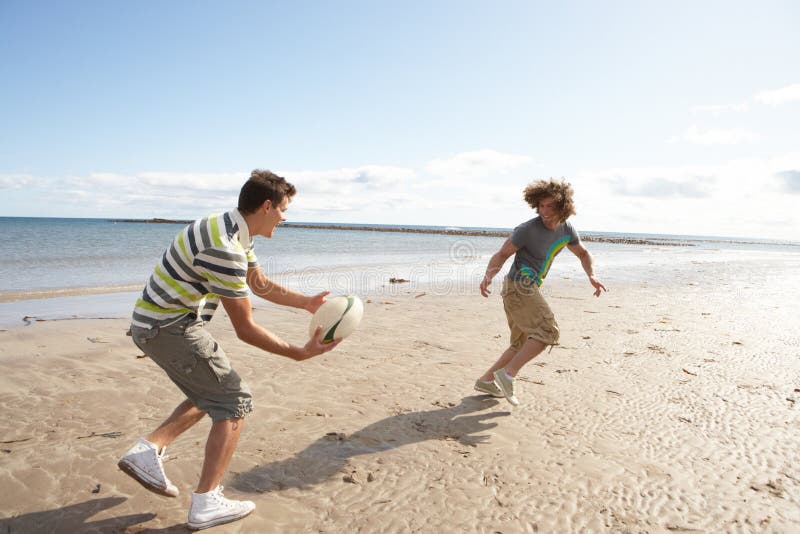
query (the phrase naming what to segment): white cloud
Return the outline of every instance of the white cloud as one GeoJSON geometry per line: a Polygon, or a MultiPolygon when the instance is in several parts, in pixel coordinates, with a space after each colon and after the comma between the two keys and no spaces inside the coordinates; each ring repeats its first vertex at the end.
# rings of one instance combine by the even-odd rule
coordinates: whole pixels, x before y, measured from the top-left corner
{"type": "MultiPolygon", "coordinates": [[[[800,151],[772,158],[739,159],[715,165],[650,166],[591,169],[574,174],[568,178],[575,188],[577,212],[574,222],[580,230],[767,237],[797,239],[792,230],[800,226],[800,211],[796,207],[800,185],[800,151]]],[[[288,215],[289,221],[413,224],[491,227],[512,227],[535,215],[521,197],[527,179],[515,176],[485,179],[482,175],[435,177],[412,168],[370,165],[342,169],[278,172],[299,188],[288,215]]],[[[159,217],[189,219],[229,209],[236,204],[239,189],[250,172],[195,175],[188,173],[141,173],[135,174],[93,173],[85,177],[55,178],[35,178],[24,175],[0,175],[0,186],[20,187],[9,193],[36,198],[43,191],[59,200],[60,215],[123,218],[159,217]]]]}
{"type": "Polygon", "coordinates": [[[719,116],[730,112],[737,113],[741,113],[749,111],[749,106],[745,103],[738,103],[740,104],[718,105],[700,105],[692,107],[692,112],[697,114],[708,113],[714,116],[719,116]]]}
{"type": "MultiPolygon", "coordinates": [[[[763,90],[753,95],[752,99],[757,103],[775,106],[794,101],[800,101],[800,84],[795,84],[773,90],[763,90]]],[[[716,117],[729,113],[741,113],[750,111],[750,106],[746,103],[698,105],[691,107],[692,114],[710,114],[716,117]]]]}
{"type": "Polygon", "coordinates": [[[210,191],[233,191],[238,192],[249,173],[238,172],[224,173],[173,173],[150,172],[137,174],[135,177],[140,184],[162,188],[175,188],[210,191]]]}
{"type": "MultiPolygon", "coordinates": [[[[355,222],[381,222],[399,224],[440,224],[449,224],[445,219],[452,218],[453,224],[470,226],[497,225],[495,209],[507,215],[510,206],[526,214],[530,211],[522,200],[523,179],[513,179],[515,185],[510,185],[496,174],[487,176],[473,174],[472,168],[466,173],[434,177],[424,172],[408,168],[368,166],[350,169],[286,172],[287,179],[296,184],[299,192],[292,206],[290,220],[303,220],[355,222]]],[[[493,166],[492,172],[509,167],[505,164],[493,166]]],[[[480,151],[485,154],[500,154],[492,151],[480,151]]]]}
{"type": "Polygon", "coordinates": [[[795,84],[774,90],[765,90],[758,93],[753,98],[758,102],[769,105],[776,106],[794,101],[800,101],[800,84],[795,84]]]}
{"type": "Polygon", "coordinates": [[[702,130],[694,124],[688,128],[683,137],[684,140],[694,144],[707,145],[732,145],[755,140],[759,138],[758,134],[746,130],[741,128],[727,129],[712,129],[702,130]]]}
{"type": "Polygon", "coordinates": [[[522,155],[506,154],[488,149],[476,151],[460,153],[448,158],[432,160],[425,168],[427,172],[435,176],[456,177],[491,177],[497,174],[503,174],[532,162],[530,157],[522,155]]]}
{"type": "Polygon", "coordinates": [[[390,166],[367,165],[359,167],[328,170],[312,170],[277,172],[297,187],[298,193],[292,203],[292,217],[319,219],[327,213],[339,214],[358,211],[370,207],[377,209],[391,209],[402,201],[398,195],[402,193],[409,182],[417,176],[413,169],[390,166]]]}
{"type": "Polygon", "coordinates": [[[389,166],[366,165],[361,167],[330,170],[295,171],[278,172],[298,187],[303,187],[304,192],[333,193],[352,193],[360,190],[379,189],[398,187],[412,179],[417,175],[413,169],[389,166]]]}
{"type": "Polygon", "coordinates": [[[585,171],[577,175],[581,188],[589,187],[593,190],[602,191],[612,196],[621,195],[625,196],[658,199],[670,197],[679,198],[703,198],[711,196],[716,188],[720,169],[715,166],[677,166],[675,167],[642,167],[614,168],[597,171],[585,171]]]}
{"type": "Polygon", "coordinates": [[[627,177],[619,176],[609,180],[609,184],[614,192],[626,196],[656,198],[672,197],[693,198],[699,198],[708,197],[713,186],[713,178],[701,176],[686,179],[682,178],[678,179],[662,177],[650,177],[633,180],[627,177]]]}
{"type": "MultiPolygon", "coordinates": [[[[29,179],[27,189],[46,190],[49,195],[59,198],[63,213],[73,216],[102,217],[143,217],[192,218],[213,212],[228,209],[236,203],[239,189],[248,173],[235,174],[231,173],[212,174],[196,173],[147,173],[125,174],[95,172],[85,176],[53,177],[29,179]]],[[[25,181],[16,180],[17,187],[25,181]]]]}
{"type": "Polygon", "coordinates": [[[800,226],[800,213],[796,208],[797,196],[785,194],[800,175],[791,173],[800,167],[800,153],[791,153],[780,157],[759,159],[755,158],[734,160],[718,165],[659,167],[617,168],[580,172],[574,179],[577,209],[576,226],[588,230],[670,234],[746,236],[796,240],[793,229],[800,226]]]}
{"type": "Polygon", "coordinates": [[[19,189],[36,185],[41,182],[41,180],[31,175],[23,174],[0,174],[0,190],[7,189],[19,189]]]}
{"type": "Polygon", "coordinates": [[[785,191],[792,193],[800,193],[800,169],[793,169],[778,172],[774,175],[783,183],[785,191]]]}
{"type": "Polygon", "coordinates": [[[435,178],[437,179],[426,180],[421,182],[417,182],[413,184],[413,188],[422,191],[440,189],[445,189],[456,185],[457,179],[449,178],[435,178]]]}
{"type": "Polygon", "coordinates": [[[181,173],[151,172],[137,173],[128,175],[102,172],[95,172],[86,176],[70,177],[64,182],[75,187],[98,187],[140,191],[147,189],[164,192],[170,191],[174,194],[192,194],[198,191],[216,191],[221,192],[238,191],[248,173],[181,173]]]}

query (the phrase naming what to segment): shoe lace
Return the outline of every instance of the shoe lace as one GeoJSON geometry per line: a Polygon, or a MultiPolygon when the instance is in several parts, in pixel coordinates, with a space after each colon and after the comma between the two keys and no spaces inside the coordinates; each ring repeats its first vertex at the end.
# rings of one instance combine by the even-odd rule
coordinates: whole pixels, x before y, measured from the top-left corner
{"type": "Polygon", "coordinates": [[[212,495],[214,496],[214,500],[219,504],[223,505],[227,504],[227,500],[223,493],[224,486],[220,485],[212,491],[212,495]]]}
{"type": "Polygon", "coordinates": [[[223,493],[224,486],[220,485],[214,491],[215,501],[221,506],[227,509],[233,509],[237,507],[238,502],[226,498],[223,493]]]}
{"type": "Polygon", "coordinates": [[[164,463],[169,457],[166,453],[166,445],[160,451],[156,450],[156,462],[155,469],[157,470],[167,483],[169,483],[164,467],[164,463]]]}

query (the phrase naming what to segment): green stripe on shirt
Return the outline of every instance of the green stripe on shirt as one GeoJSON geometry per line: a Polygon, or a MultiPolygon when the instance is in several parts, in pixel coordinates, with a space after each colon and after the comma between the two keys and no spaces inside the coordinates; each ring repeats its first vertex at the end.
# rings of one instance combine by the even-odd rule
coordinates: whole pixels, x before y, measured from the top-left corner
{"type": "Polygon", "coordinates": [[[212,240],[214,246],[219,247],[223,246],[223,244],[220,236],[219,225],[219,215],[214,215],[209,217],[209,225],[211,230],[211,234],[212,240]]]}
{"type": "Polygon", "coordinates": [[[156,265],[155,272],[159,277],[160,279],[176,292],[180,295],[185,297],[193,301],[199,300],[204,295],[196,294],[194,295],[190,293],[176,281],[166,273],[162,272],[160,265],[156,265]]]}
{"type": "Polygon", "coordinates": [[[213,275],[206,271],[206,275],[208,279],[216,282],[226,287],[231,288],[235,290],[241,290],[246,287],[246,283],[241,283],[229,282],[221,279],[213,275]]]}
{"type": "Polygon", "coordinates": [[[139,298],[136,303],[136,308],[141,308],[153,312],[161,314],[177,314],[188,313],[192,311],[191,309],[187,308],[172,308],[168,309],[162,308],[158,306],[145,301],[143,299],[139,298]]]}

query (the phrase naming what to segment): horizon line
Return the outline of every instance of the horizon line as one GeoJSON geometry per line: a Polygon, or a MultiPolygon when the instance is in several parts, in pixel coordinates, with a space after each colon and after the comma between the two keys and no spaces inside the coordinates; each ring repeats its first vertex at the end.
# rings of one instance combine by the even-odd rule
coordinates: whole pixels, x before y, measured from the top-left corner
{"type": "MultiPolygon", "coordinates": [[[[733,240],[744,240],[751,244],[757,244],[758,240],[766,240],[765,244],[784,244],[796,246],[800,246],[800,241],[762,236],[756,237],[725,235],[688,234],[676,234],[645,232],[611,231],[602,230],[579,230],[580,234],[601,236],[607,235],[639,237],[678,238],[691,238],[695,240],[723,240],[729,242],[733,240]]],[[[480,227],[456,225],[419,225],[409,224],[363,223],[329,222],[311,221],[288,221],[280,224],[282,226],[289,227],[302,225],[332,229],[336,227],[377,227],[422,229],[426,228],[457,231],[462,230],[469,231],[473,230],[502,231],[512,231],[514,227],[480,227]]],[[[55,219],[78,220],[91,220],[113,222],[123,222],[161,224],[188,224],[198,219],[151,217],[147,218],[75,217],[31,216],[0,215],[0,219],[55,219]]]]}

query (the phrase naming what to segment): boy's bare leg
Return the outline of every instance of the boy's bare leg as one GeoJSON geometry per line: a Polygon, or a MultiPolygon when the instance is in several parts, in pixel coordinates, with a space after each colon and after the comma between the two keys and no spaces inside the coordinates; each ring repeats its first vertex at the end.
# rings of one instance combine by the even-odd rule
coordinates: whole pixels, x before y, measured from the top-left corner
{"type": "Polygon", "coordinates": [[[165,446],[169,445],[180,435],[202,419],[207,414],[198,409],[187,399],[181,403],[165,421],[154,431],[144,438],[158,447],[159,452],[165,446]]]}
{"type": "Polygon", "coordinates": [[[204,461],[201,476],[195,493],[206,493],[214,489],[219,485],[237,446],[243,423],[243,418],[218,421],[213,423],[206,445],[204,461]]]}
{"type": "Polygon", "coordinates": [[[490,382],[494,380],[493,373],[497,370],[505,367],[508,362],[510,362],[519,350],[510,345],[500,357],[480,378],[481,381],[490,382]]]}
{"type": "Polygon", "coordinates": [[[504,367],[506,373],[514,378],[521,368],[542,352],[547,346],[546,344],[538,340],[528,338],[522,347],[511,359],[504,367]]]}

